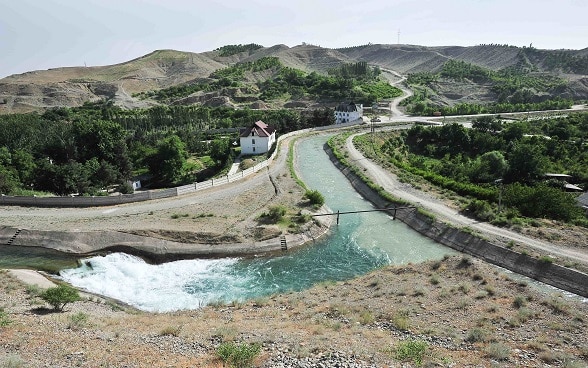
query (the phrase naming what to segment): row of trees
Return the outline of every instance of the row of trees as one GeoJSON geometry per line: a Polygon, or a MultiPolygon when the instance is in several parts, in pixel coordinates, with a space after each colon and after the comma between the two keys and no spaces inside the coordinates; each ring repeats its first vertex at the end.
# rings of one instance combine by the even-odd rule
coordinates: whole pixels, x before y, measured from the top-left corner
{"type": "Polygon", "coordinates": [[[548,119],[537,122],[513,122],[504,124],[494,117],[482,117],[474,121],[472,130],[457,124],[434,127],[416,126],[400,135],[396,135],[386,140],[380,151],[389,157],[394,164],[447,188],[481,200],[497,201],[498,191],[494,181],[500,179],[504,187],[503,202],[523,215],[533,217],[547,217],[569,221],[583,217],[573,194],[564,192],[562,181],[546,180],[545,173],[550,172],[570,174],[581,187],[588,188],[588,147],[588,114],[584,113],[565,117],[548,119]]]}

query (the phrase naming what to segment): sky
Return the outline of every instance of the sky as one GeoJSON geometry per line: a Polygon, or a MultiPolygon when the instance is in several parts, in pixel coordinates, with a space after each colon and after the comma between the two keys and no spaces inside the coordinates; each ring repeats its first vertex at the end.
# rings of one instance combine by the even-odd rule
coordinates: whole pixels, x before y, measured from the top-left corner
{"type": "Polygon", "coordinates": [[[269,47],[280,43],[292,47],[305,43],[331,48],[363,45],[369,43],[422,45],[427,46],[468,46],[493,43],[535,47],[541,49],[583,49],[588,47],[588,0],[369,0],[353,2],[345,0],[208,0],[0,0],[0,78],[14,74],[57,67],[110,65],[127,61],[160,49],[199,52],[211,51],[224,45],[254,43],[269,47]]]}

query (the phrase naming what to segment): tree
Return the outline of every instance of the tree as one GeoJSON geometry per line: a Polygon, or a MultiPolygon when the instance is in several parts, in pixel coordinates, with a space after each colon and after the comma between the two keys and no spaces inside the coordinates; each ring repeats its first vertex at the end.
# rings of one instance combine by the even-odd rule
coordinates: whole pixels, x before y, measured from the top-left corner
{"type": "Polygon", "coordinates": [[[81,300],[77,289],[65,284],[61,284],[56,287],[48,288],[41,294],[41,298],[48,303],[53,306],[56,311],[62,311],[66,304],[81,300]]]}
{"type": "Polygon", "coordinates": [[[508,182],[523,182],[530,183],[535,181],[543,176],[548,165],[548,160],[543,154],[540,146],[529,144],[517,144],[509,156],[508,161],[509,168],[506,174],[506,178],[508,182]]]}
{"type": "Polygon", "coordinates": [[[172,183],[178,182],[182,177],[184,173],[184,169],[188,158],[188,153],[182,140],[176,135],[171,135],[158,144],[156,153],[150,157],[148,164],[152,174],[158,177],[165,182],[172,183]]]}
{"type": "Polygon", "coordinates": [[[508,165],[502,153],[498,151],[490,151],[480,156],[475,162],[471,177],[472,181],[477,182],[491,182],[497,179],[501,179],[506,172],[508,165]]]}
{"type": "Polygon", "coordinates": [[[210,157],[218,164],[222,164],[227,160],[230,155],[230,145],[228,139],[213,139],[210,145],[210,157]]]}
{"type": "Polygon", "coordinates": [[[487,115],[489,116],[483,116],[475,119],[472,124],[472,128],[484,133],[489,132],[498,132],[501,128],[501,122],[494,116],[487,115]]]}

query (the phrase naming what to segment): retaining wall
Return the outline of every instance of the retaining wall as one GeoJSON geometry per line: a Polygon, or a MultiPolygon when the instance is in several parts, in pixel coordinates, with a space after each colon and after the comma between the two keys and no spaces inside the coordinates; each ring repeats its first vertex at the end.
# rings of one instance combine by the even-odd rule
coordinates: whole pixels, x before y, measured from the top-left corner
{"type": "MultiPolygon", "coordinates": [[[[494,244],[469,233],[432,219],[413,208],[396,209],[396,218],[403,222],[416,231],[444,245],[456,250],[476,257],[488,262],[512,271],[584,297],[588,297],[588,275],[579,271],[531,257],[494,244]]],[[[347,167],[341,164],[328,148],[327,150],[332,162],[338,167],[351,183],[355,190],[376,206],[382,208],[390,207],[395,204],[382,198],[347,167]]],[[[398,204],[399,208],[405,205],[398,204]]]]}

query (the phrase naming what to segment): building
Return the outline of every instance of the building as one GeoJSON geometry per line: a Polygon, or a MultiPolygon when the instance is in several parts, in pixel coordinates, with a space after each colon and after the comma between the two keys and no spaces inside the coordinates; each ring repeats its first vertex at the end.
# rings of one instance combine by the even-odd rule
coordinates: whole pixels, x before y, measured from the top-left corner
{"type": "Polygon", "coordinates": [[[347,103],[343,102],[336,107],[334,112],[335,116],[335,124],[340,124],[354,121],[363,118],[363,104],[356,104],[352,102],[347,103]]]}
{"type": "Polygon", "coordinates": [[[257,121],[249,127],[242,130],[240,136],[241,155],[253,155],[265,153],[269,151],[276,140],[274,128],[269,126],[261,121],[257,121]]]}

